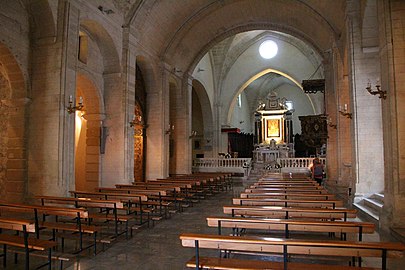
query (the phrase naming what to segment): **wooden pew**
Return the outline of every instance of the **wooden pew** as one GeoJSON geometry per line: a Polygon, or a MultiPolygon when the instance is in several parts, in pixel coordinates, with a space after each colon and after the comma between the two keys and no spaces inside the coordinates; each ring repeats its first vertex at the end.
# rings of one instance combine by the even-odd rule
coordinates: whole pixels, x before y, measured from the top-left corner
{"type": "Polygon", "coordinates": [[[292,187],[290,188],[249,188],[245,189],[244,193],[296,193],[301,194],[305,193],[316,194],[324,194],[329,192],[325,189],[324,188],[312,189],[308,189],[296,188],[292,187]]]}
{"type": "Polygon", "coordinates": [[[152,195],[148,199],[159,202],[159,204],[153,204],[160,208],[161,212],[163,207],[167,217],[167,213],[177,212],[177,210],[182,211],[182,203],[184,202],[185,198],[181,192],[183,190],[187,189],[186,185],[175,184],[171,183],[152,183],[150,181],[146,182],[134,183],[132,185],[124,184],[117,184],[114,186],[118,189],[136,189],[159,190],[165,190],[167,195],[158,195],[157,197],[152,195]],[[174,203],[174,210],[168,210],[172,203],[174,203]]]}
{"type": "Polygon", "coordinates": [[[297,192],[291,193],[286,192],[280,193],[274,192],[254,193],[250,193],[242,192],[240,195],[241,198],[281,198],[288,199],[292,198],[301,199],[324,200],[333,200],[336,198],[335,194],[321,193],[323,194],[313,193],[295,193],[297,192]]]}
{"type": "Polygon", "coordinates": [[[282,184],[274,184],[276,185],[258,186],[252,185],[248,188],[251,189],[264,189],[262,190],[269,189],[283,189],[287,190],[292,189],[313,190],[321,190],[325,189],[321,186],[307,185],[300,185],[282,184]]]}
{"type": "Polygon", "coordinates": [[[171,179],[166,179],[148,180],[148,182],[168,183],[175,184],[185,185],[186,186],[185,191],[185,197],[189,200],[193,200],[197,194],[202,192],[204,184],[203,181],[193,179],[193,180],[178,179],[170,178],[171,179]]]}
{"type": "Polygon", "coordinates": [[[169,195],[170,191],[162,187],[156,189],[136,188],[138,187],[130,188],[114,188],[102,187],[98,187],[94,189],[98,192],[102,193],[107,192],[107,193],[130,194],[142,194],[148,196],[148,200],[142,204],[151,206],[159,209],[160,217],[151,218],[154,220],[160,220],[163,215],[167,218],[169,209],[171,203],[163,200],[164,197],[169,195]],[[163,213],[164,210],[164,215],[163,213]]]}
{"type": "Polygon", "coordinates": [[[362,241],[363,235],[365,233],[372,233],[375,231],[375,227],[374,223],[364,222],[334,221],[299,220],[289,219],[277,219],[255,218],[217,217],[207,217],[207,223],[209,227],[218,227],[218,234],[222,235],[222,228],[243,229],[263,230],[272,231],[284,231],[284,238],[289,238],[291,232],[311,232],[334,233],[340,233],[343,240],[346,240],[346,234],[351,233],[358,234],[358,241],[362,241]]]}
{"type": "Polygon", "coordinates": [[[233,198],[233,204],[238,205],[245,205],[268,206],[273,206],[296,207],[303,207],[324,208],[334,208],[343,206],[343,202],[339,200],[319,200],[297,199],[290,199],[268,198],[233,198]]]}
{"type": "Polygon", "coordinates": [[[30,269],[30,251],[47,251],[47,262],[37,268],[48,266],[48,269],[51,269],[52,249],[58,244],[53,241],[43,240],[35,238],[30,238],[28,233],[36,233],[36,227],[34,222],[25,220],[9,218],[5,217],[0,217],[0,228],[2,231],[0,235],[0,244],[3,245],[3,267],[5,268],[7,265],[7,247],[10,246],[23,249],[25,256],[25,269],[28,270],[30,269]],[[22,232],[23,236],[19,235],[4,234],[3,230],[8,230],[22,232]]]}
{"type": "MultiPolygon", "coordinates": [[[[33,220],[36,227],[36,237],[39,238],[40,229],[52,230],[52,239],[56,241],[56,230],[63,230],[78,233],[79,237],[79,249],[76,253],[80,252],[89,247],[83,248],[83,233],[90,233],[94,235],[94,240],[96,241],[97,228],[93,226],[82,224],[82,219],[88,218],[89,214],[87,210],[83,208],[77,208],[56,206],[23,204],[11,203],[0,203],[0,212],[4,211],[13,216],[18,212],[28,213],[26,218],[33,220]],[[57,222],[52,222],[46,221],[46,216],[54,216],[56,220],[60,217],[73,219],[77,222],[68,224],[57,222]],[[42,215],[42,222],[40,216],[40,215],[42,215]]],[[[96,242],[94,243],[94,254],[96,254],[96,242]]]]}
{"type": "MultiPolygon", "coordinates": [[[[287,262],[290,255],[298,255],[350,257],[358,258],[359,266],[361,267],[361,257],[377,257],[381,258],[381,267],[385,270],[387,263],[387,258],[402,256],[405,249],[405,245],[401,243],[387,242],[362,242],[326,240],[301,240],[280,238],[258,237],[249,237],[231,236],[215,235],[193,234],[189,233],[180,235],[180,239],[183,247],[192,247],[196,249],[196,255],[193,262],[188,262],[187,266],[195,265],[196,269],[202,269],[198,267],[204,267],[201,263],[202,259],[199,255],[201,249],[203,248],[228,251],[228,254],[233,251],[255,253],[278,253],[283,255],[283,263],[280,263],[276,269],[294,269],[294,263],[287,262]]],[[[333,266],[316,266],[312,264],[301,265],[301,267],[295,269],[317,269],[313,267],[320,269],[332,269],[333,266]]],[[[255,263],[253,260],[249,260],[251,269],[264,269],[254,267],[255,263]]],[[[214,269],[232,269],[222,265],[216,265],[214,269]]],[[[353,270],[352,266],[348,267],[340,266],[334,269],[344,269],[353,270]]],[[[363,270],[368,268],[361,268],[363,270]]]]}
{"type": "MultiPolygon", "coordinates": [[[[14,217],[20,214],[25,214],[21,218],[29,221],[35,223],[35,230],[36,238],[40,240],[40,230],[51,230],[54,232],[55,228],[54,228],[49,224],[45,226],[40,220],[41,214],[44,220],[46,216],[65,217],[63,218],[75,219],[76,223],[70,226],[77,228],[80,232],[82,227],[81,218],[88,218],[88,211],[82,208],[70,208],[50,206],[46,206],[27,204],[22,204],[2,202],[1,201],[0,206],[1,215],[4,217],[11,216],[9,217],[14,217]]],[[[52,255],[51,259],[60,261],[60,267],[62,268],[63,261],[68,261],[71,259],[65,253],[60,255],[52,255]]],[[[52,240],[56,241],[56,237],[54,233],[52,234],[52,240]]],[[[44,257],[40,254],[34,254],[35,256],[44,257]]],[[[49,258],[49,254],[45,257],[49,258]]],[[[81,238],[79,243],[82,243],[81,238]]],[[[16,250],[16,254],[18,253],[16,250]]]]}
{"type": "Polygon", "coordinates": [[[150,216],[151,210],[145,209],[143,205],[148,201],[147,195],[143,194],[110,193],[104,192],[102,193],[98,192],[76,191],[68,191],[76,198],[82,197],[85,198],[94,198],[108,200],[114,200],[118,199],[126,205],[124,208],[127,212],[127,215],[131,214],[135,214],[139,213],[140,220],[138,225],[141,225],[147,222],[149,227],[150,216]],[[147,219],[148,220],[144,221],[144,214],[147,214],[147,219]]]}
{"type": "Polygon", "coordinates": [[[288,219],[295,218],[326,219],[331,220],[342,219],[347,222],[347,218],[355,218],[357,211],[354,209],[335,209],[313,208],[282,207],[274,206],[247,206],[233,205],[231,206],[223,206],[224,213],[233,215],[231,217],[240,216],[244,216],[248,217],[257,216],[288,219]]]}
{"type": "MultiPolygon", "coordinates": [[[[76,206],[80,206],[88,208],[93,208],[97,210],[89,213],[89,220],[103,220],[108,222],[113,220],[114,226],[114,237],[117,238],[121,234],[125,233],[127,239],[129,237],[128,232],[132,233],[132,227],[129,226],[129,221],[132,219],[130,215],[126,214],[119,214],[119,210],[126,210],[123,202],[119,199],[108,198],[102,199],[104,198],[85,197],[79,198],[79,194],[85,195],[86,194],[90,195],[94,195],[94,193],[90,193],[78,191],[68,191],[75,196],[74,198],[56,197],[50,198],[46,198],[46,196],[42,196],[43,200],[50,202],[54,201],[54,203],[58,201],[62,203],[73,202],[76,206]],[[125,230],[119,232],[119,225],[121,222],[125,223],[125,230]]],[[[138,195],[134,197],[138,199],[138,195]]]]}

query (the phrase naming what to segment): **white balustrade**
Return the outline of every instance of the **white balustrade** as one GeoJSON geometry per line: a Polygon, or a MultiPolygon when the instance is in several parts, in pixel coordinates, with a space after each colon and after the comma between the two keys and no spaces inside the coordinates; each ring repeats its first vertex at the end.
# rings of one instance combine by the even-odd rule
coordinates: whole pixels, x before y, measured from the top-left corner
{"type": "MultiPolygon", "coordinates": [[[[310,167],[312,166],[313,160],[315,158],[280,158],[276,160],[278,161],[277,162],[281,167],[281,172],[310,172],[310,167]]],[[[320,162],[326,167],[326,158],[319,158],[320,162]]]]}
{"type": "Polygon", "coordinates": [[[250,170],[251,158],[197,158],[193,160],[193,171],[198,172],[225,172],[238,173],[242,173],[246,176],[249,174],[250,170]]]}

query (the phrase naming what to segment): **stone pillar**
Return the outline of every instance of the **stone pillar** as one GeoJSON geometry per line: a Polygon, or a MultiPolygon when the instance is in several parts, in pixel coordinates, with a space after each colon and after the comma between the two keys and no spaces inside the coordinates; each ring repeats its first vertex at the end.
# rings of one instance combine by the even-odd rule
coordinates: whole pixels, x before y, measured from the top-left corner
{"type": "Polygon", "coordinates": [[[124,35],[123,44],[123,74],[122,78],[124,87],[123,92],[124,111],[125,111],[123,124],[124,136],[124,161],[123,182],[128,184],[134,181],[134,128],[130,127],[129,123],[133,118],[135,111],[135,103],[136,61],[135,49],[130,44],[132,43],[128,40],[136,39],[130,34],[129,27],[123,29],[123,37],[124,35]]]}
{"type": "Polygon", "coordinates": [[[175,96],[176,98],[175,106],[170,108],[172,114],[175,118],[175,126],[176,126],[174,134],[175,146],[175,151],[176,153],[174,157],[176,160],[175,173],[180,174],[187,174],[191,173],[192,162],[192,158],[191,141],[190,137],[192,130],[192,117],[191,113],[192,109],[192,77],[188,74],[184,74],[182,82],[181,89],[178,89],[175,96]]]}
{"type": "Polygon", "coordinates": [[[28,144],[28,196],[44,194],[53,195],[67,196],[69,190],[74,189],[74,137],[75,131],[74,114],[68,114],[66,110],[70,94],[75,98],[77,50],[79,24],[79,10],[67,1],[64,7],[58,10],[57,23],[63,26],[59,32],[60,37],[55,38],[56,42],[51,39],[42,42],[34,43],[32,51],[32,102],[28,121],[30,133],[28,144]]]}
{"type": "Polygon", "coordinates": [[[395,1],[383,0],[377,2],[377,7],[379,30],[379,54],[381,66],[381,89],[387,91],[387,99],[382,101],[383,112],[384,150],[385,167],[384,205],[380,221],[383,229],[394,228],[405,228],[405,158],[405,119],[403,105],[405,102],[405,66],[404,64],[405,58],[403,50],[405,43],[403,36],[403,25],[405,25],[405,2],[401,1],[395,1]]]}
{"type": "Polygon", "coordinates": [[[369,79],[374,85],[379,78],[380,68],[378,54],[378,44],[374,47],[365,47],[367,43],[362,36],[361,27],[367,27],[365,21],[361,22],[360,1],[350,1],[348,7],[347,27],[348,31],[348,52],[351,88],[351,111],[353,114],[353,155],[355,158],[354,168],[355,188],[355,202],[363,196],[367,196],[377,192],[382,192],[384,188],[383,131],[382,130],[381,99],[375,96],[370,95],[366,90],[367,84],[369,79]]]}
{"type": "Polygon", "coordinates": [[[325,77],[325,104],[327,116],[329,123],[328,128],[327,153],[326,172],[329,183],[336,183],[339,178],[338,145],[338,120],[340,120],[338,109],[337,83],[337,79],[342,72],[339,68],[342,69],[342,59],[337,48],[333,48],[330,53],[324,54],[324,61],[323,66],[325,77]],[[336,125],[335,128],[329,125],[336,125]]]}
{"type": "Polygon", "coordinates": [[[125,165],[128,159],[127,154],[129,137],[125,135],[129,128],[128,114],[126,110],[125,87],[122,87],[122,79],[120,78],[120,74],[110,74],[108,75],[104,75],[104,89],[106,89],[104,98],[105,100],[105,108],[106,118],[104,122],[107,132],[105,152],[102,162],[103,173],[100,185],[105,186],[112,186],[118,183],[129,183],[125,178],[127,168],[125,165]]]}
{"type": "Polygon", "coordinates": [[[165,177],[168,175],[168,165],[169,147],[168,149],[169,141],[169,136],[164,132],[168,129],[169,123],[169,84],[168,77],[169,69],[163,65],[155,68],[161,72],[157,72],[155,80],[161,83],[157,83],[155,88],[148,90],[147,109],[148,126],[146,131],[147,133],[147,142],[146,144],[147,148],[146,175],[146,179],[153,179],[165,177]]]}

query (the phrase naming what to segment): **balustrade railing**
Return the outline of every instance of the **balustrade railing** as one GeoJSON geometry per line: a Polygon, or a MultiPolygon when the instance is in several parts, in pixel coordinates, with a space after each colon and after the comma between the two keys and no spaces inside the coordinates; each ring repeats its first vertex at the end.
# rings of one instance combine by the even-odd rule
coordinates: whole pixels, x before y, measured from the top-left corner
{"type": "MultiPolygon", "coordinates": [[[[308,168],[312,165],[313,161],[314,158],[279,158],[278,160],[277,158],[277,162],[282,168],[285,167],[304,168],[308,168]]],[[[319,158],[320,162],[325,166],[326,166],[326,158],[319,158]]]]}
{"type": "Polygon", "coordinates": [[[193,160],[193,171],[198,172],[224,172],[243,173],[246,177],[250,170],[251,158],[197,158],[193,160]]]}

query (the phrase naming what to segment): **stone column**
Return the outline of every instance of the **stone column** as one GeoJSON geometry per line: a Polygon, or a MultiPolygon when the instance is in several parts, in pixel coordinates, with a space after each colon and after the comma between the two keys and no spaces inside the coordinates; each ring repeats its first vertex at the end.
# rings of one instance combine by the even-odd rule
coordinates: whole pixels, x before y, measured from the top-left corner
{"type": "Polygon", "coordinates": [[[379,30],[379,54],[381,66],[381,89],[387,91],[387,99],[382,101],[382,107],[384,139],[384,171],[385,175],[384,198],[384,205],[382,213],[380,217],[380,223],[384,229],[393,228],[405,228],[405,161],[403,157],[405,156],[405,119],[403,105],[405,102],[405,62],[404,50],[405,42],[403,36],[403,25],[405,25],[405,2],[401,1],[394,1],[384,0],[382,1],[377,1],[377,7],[379,30]]]}
{"type": "Polygon", "coordinates": [[[178,90],[175,95],[176,101],[174,106],[170,108],[171,112],[175,119],[175,126],[176,126],[173,139],[175,140],[175,151],[176,153],[174,157],[176,160],[175,173],[180,174],[187,174],[191,173],[192,161],[191,139],[190,138],[192,126],[192,117],[191,113],[192,99],[192,78],[190,74],[184,74],[182,81],[181,89],[178,90]]]}
{"type": "Polygon", "coordinates": [[[135,36],[131,35],[129,27],[125,27],[123,31],[123,69],[123,74],[122,78],[124,87],[123,88],[123,94],[124,112],[123,121],[124,143],[124,161],[123,182],[128,184],[134,181],[134,128],[130,127],[129,123],[133,118],[135,110],[135,99],[136,65],[136,50],[129,44],[134,44],[129,41],[135,40],[135,36]]]}
{"type": "Polygon", "coordinates": [[[79,10],[67,1],[64,7],[58,10],[57,23],[63,26],[55,43],[52,38],[42,42],[34,43],[32,51],[32,102],[28,121],[30,130],[28,156],[28,196],[43,194],[67,196],[69,190],[74,189],[74,135],[75,129],[74,114],[67,114],[66,107],[69,101],[69,96],[75,97],[77,52],[79,27],[79,10]]]}
{"type": "Polygon", "coordinates": [[[147,112],[148,126],[146,130],[147,134],[147,148],[146,175],[146,179],[153,179],[165,177],[168,175],[169,137],[165,132],[168,128],[169,124],[169,86],[168,75],[170,68],[165,67],[163,64],[155,68],[161,72],[156,72],[156,76],[155,80],[161,83],[156,83],[156,87],[148,91],[147,108],[147,112]]]}
{"type": "Polygon", "coordinates": [[[125,88],[122,85],[122,79],[120,78],[120,74],[111,74],[107,75],[104,75],[104,89],[106,89],[104,98],[105,100],[105,112],[107,117],[104,122],[107,132],[105,152],[102,162],[103,173],[100,185],[107,186],[112,186],[118,183],[128,183],[125,171],[129,168],[125,165],[127,160],[128,142],[128,137],[125,135],[129,128],[128,119],[128,114],[126,110],[125,88]]]}
{"type": "Polygon", "coordinates": [[[348,52],[350,76],[351,100],[350,112],[353,112],[353,154],[355,162],[353,165],[355,174],[355,202],[363,196],[368,196],[374,193],[383,191],[384,187],[384,179],[383,138],[381,108],[381,99],[375,96],[370,95],[366,90],[368,80],[374,84],[379,80],[380,67],[378,55],[378,44],[368,44],[375,47],[366,47],[367,43],[362,36],[362,31],[361,27],[367,27],[365,20],[361,23],[360,5],[360,1],[350,1],[347,8],[348,10],[347,25],[348,33],[348,52]]]}

